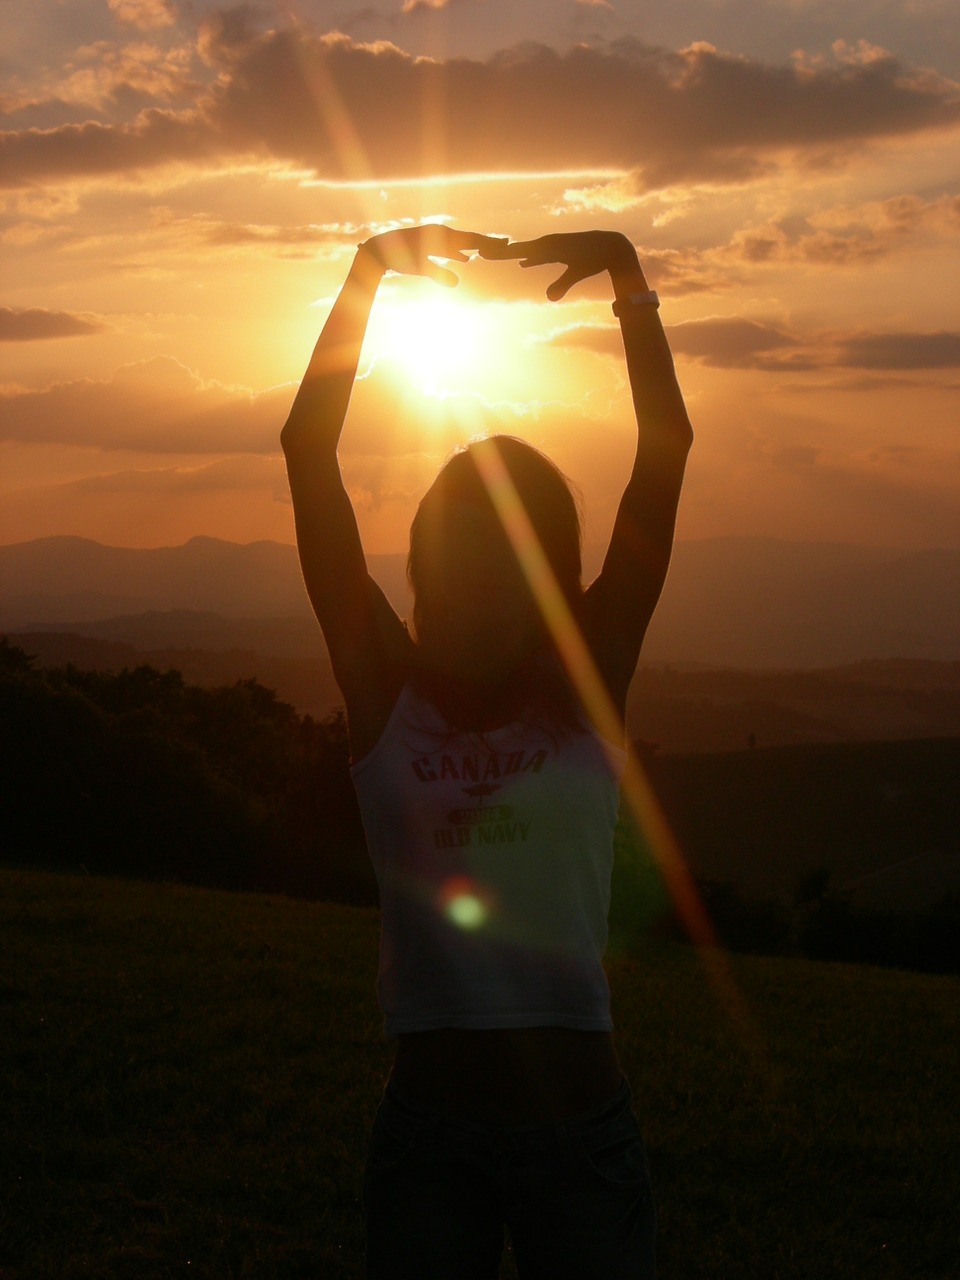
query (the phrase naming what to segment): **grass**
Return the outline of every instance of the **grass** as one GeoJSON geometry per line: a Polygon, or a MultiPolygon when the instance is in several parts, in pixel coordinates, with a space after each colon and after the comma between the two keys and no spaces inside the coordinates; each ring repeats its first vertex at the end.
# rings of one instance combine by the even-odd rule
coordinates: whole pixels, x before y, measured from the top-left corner
{"type": "MultiPolygon", "coordinates": [[[[0,1277],[4,1280],[220,1278],[353,1278],[362,1276],[361,1169],[366,1136],[390,1062],[373,996],[378,923],[374,911],[260,896],[0,870],[0,1277]]],[[[826,1277],[953,1280],[960,1274],[957,1081],[960,1077],[960,979],[781,959],[734,957],[732,971],[756,1030],[747,1040],[722,1010],[695,954],[679,946],[616,959],[610,966],[621,1055],[644,1120],[659,1205],[661,1271],[665,1280],[792,1280],[826,1277]]]]}

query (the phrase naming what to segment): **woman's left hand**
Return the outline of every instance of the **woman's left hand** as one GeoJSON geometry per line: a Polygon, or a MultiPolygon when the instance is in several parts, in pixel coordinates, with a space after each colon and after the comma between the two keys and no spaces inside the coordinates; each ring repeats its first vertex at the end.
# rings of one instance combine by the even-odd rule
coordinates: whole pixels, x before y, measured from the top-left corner
{"type": "Polygon", "coordinates": [[[554,302],[562,299],[574,284],[604,271],[614,274],[628,274],[642,280],[637,254],[631,242],[622,233],[600,230],[548,234],[532,240],[513,242],[494,240],[479,246],[481,257],[488,259],[520,259],[520,266],[525,268],[554,263],[565,264],[566,269],[547,289],[547,297],[554,302]]]}

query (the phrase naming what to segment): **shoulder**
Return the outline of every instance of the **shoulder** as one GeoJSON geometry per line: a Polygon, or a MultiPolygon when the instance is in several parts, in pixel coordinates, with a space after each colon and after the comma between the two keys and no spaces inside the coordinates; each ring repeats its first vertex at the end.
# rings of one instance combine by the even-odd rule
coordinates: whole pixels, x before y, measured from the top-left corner
{"type": "MultiPolygon", "coordinates": [[[[618,624],[617,609],[603,580],[598,578],[584,593],[579,622],[584,644],[605,691],[621,721],[625,712],[627,690],[634,673],[638,657],[639,645],[628,629],[618,624]]],[[[602,726],[596,721],[607,718],[598,716],[596,708],[586,707],[594,724],[609,737],[609,726],[602,726]]]]}
{"type": "Polygon", "coordinates": [[[368,581],[373,607],[373,632],[368,644],[359,648],[354,660],[339,682],[345,700],[351,755],[355,760],[368,753],[379,741],[400,695],[416,666],[416,647],[404,624],[387,600],[378,584],[371,577],[368,581]]]}

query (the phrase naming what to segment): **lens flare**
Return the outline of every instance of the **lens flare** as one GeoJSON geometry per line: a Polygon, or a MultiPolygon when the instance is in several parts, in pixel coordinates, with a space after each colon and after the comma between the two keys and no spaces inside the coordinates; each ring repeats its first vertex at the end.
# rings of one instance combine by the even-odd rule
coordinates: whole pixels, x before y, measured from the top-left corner
{"type": "Polygon", "coordinates": [[[489,914],[489,908],[476,883],[467,877],[455,877],[446,882],[441,892],[441,902],[444,915],[453,923],[465,930],[476,930],[486,922],[489,914]]]}
{"type": "MultiPolygon", "coordinates": [[[[476,463],[569,676],[588,714],[604,739],[619,744],[625,741],[624,725],[564,595],[494,438],[475,452],[476,463]]],[[[759,1052],[759,1038],[728,966],[726,955],[717,945],[717,938],[689,870],[636,755],[627,742],[627,760],[622,782],[622,793],[636,823],[644,833],[682,923],[697,950],[718,997],[753,1049],[759,1052]]]]}

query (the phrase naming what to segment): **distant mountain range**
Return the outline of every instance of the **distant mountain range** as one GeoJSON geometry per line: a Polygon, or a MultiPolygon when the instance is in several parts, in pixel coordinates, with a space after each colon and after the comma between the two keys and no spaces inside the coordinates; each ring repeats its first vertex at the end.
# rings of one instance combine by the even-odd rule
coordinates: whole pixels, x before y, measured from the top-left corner
{"type": "MultiPolygon", "coordinates": [[[[759,745],[960,736],[960,603],[957,590],[960,553],[941,551],[910,553],[844,546],[749,539],[680,543],[632,690],[628,718],[631,736],[665,752],[721,751],[759,745]]],[[[324,716],[342,701],[304,591],[294,547],[265,542],[244,546],[199,537],[180,547],[146,550],[107,547],[79,538],[51,538],[0,548],[0,629],[45,667],[72,663],[83,669],[116,670],[143,664],[180,670],[188,682],[210,687],[255,677],[303,712],[324,716]]],[[[403,556],[371,557],[371,569],[401,614],[410,611],[403,556]]]]}
{"type": "MultiPolygon", "coordinates": [[[[643,657],[649,662],[772,670],[825,667],[871,659],[909,658],[948,661],[960,658],[960,552],[948,550],[913,551],[752,538],[725,538],[678,543],[663,597],[648,634],[643,657]]],[[[83,538],[54,537],[0,547],[0,631],[68,630],[151,648],[243,649],[284,658],[309,658],[323,650],[300,577],[295,547],[268,541],[241,545],[199,536],[178,547],[145,550],[104,546],[83,538]]],[[[410,611],[403,555],[370,557],[371,571],[401,614],[410,611]]]]}

